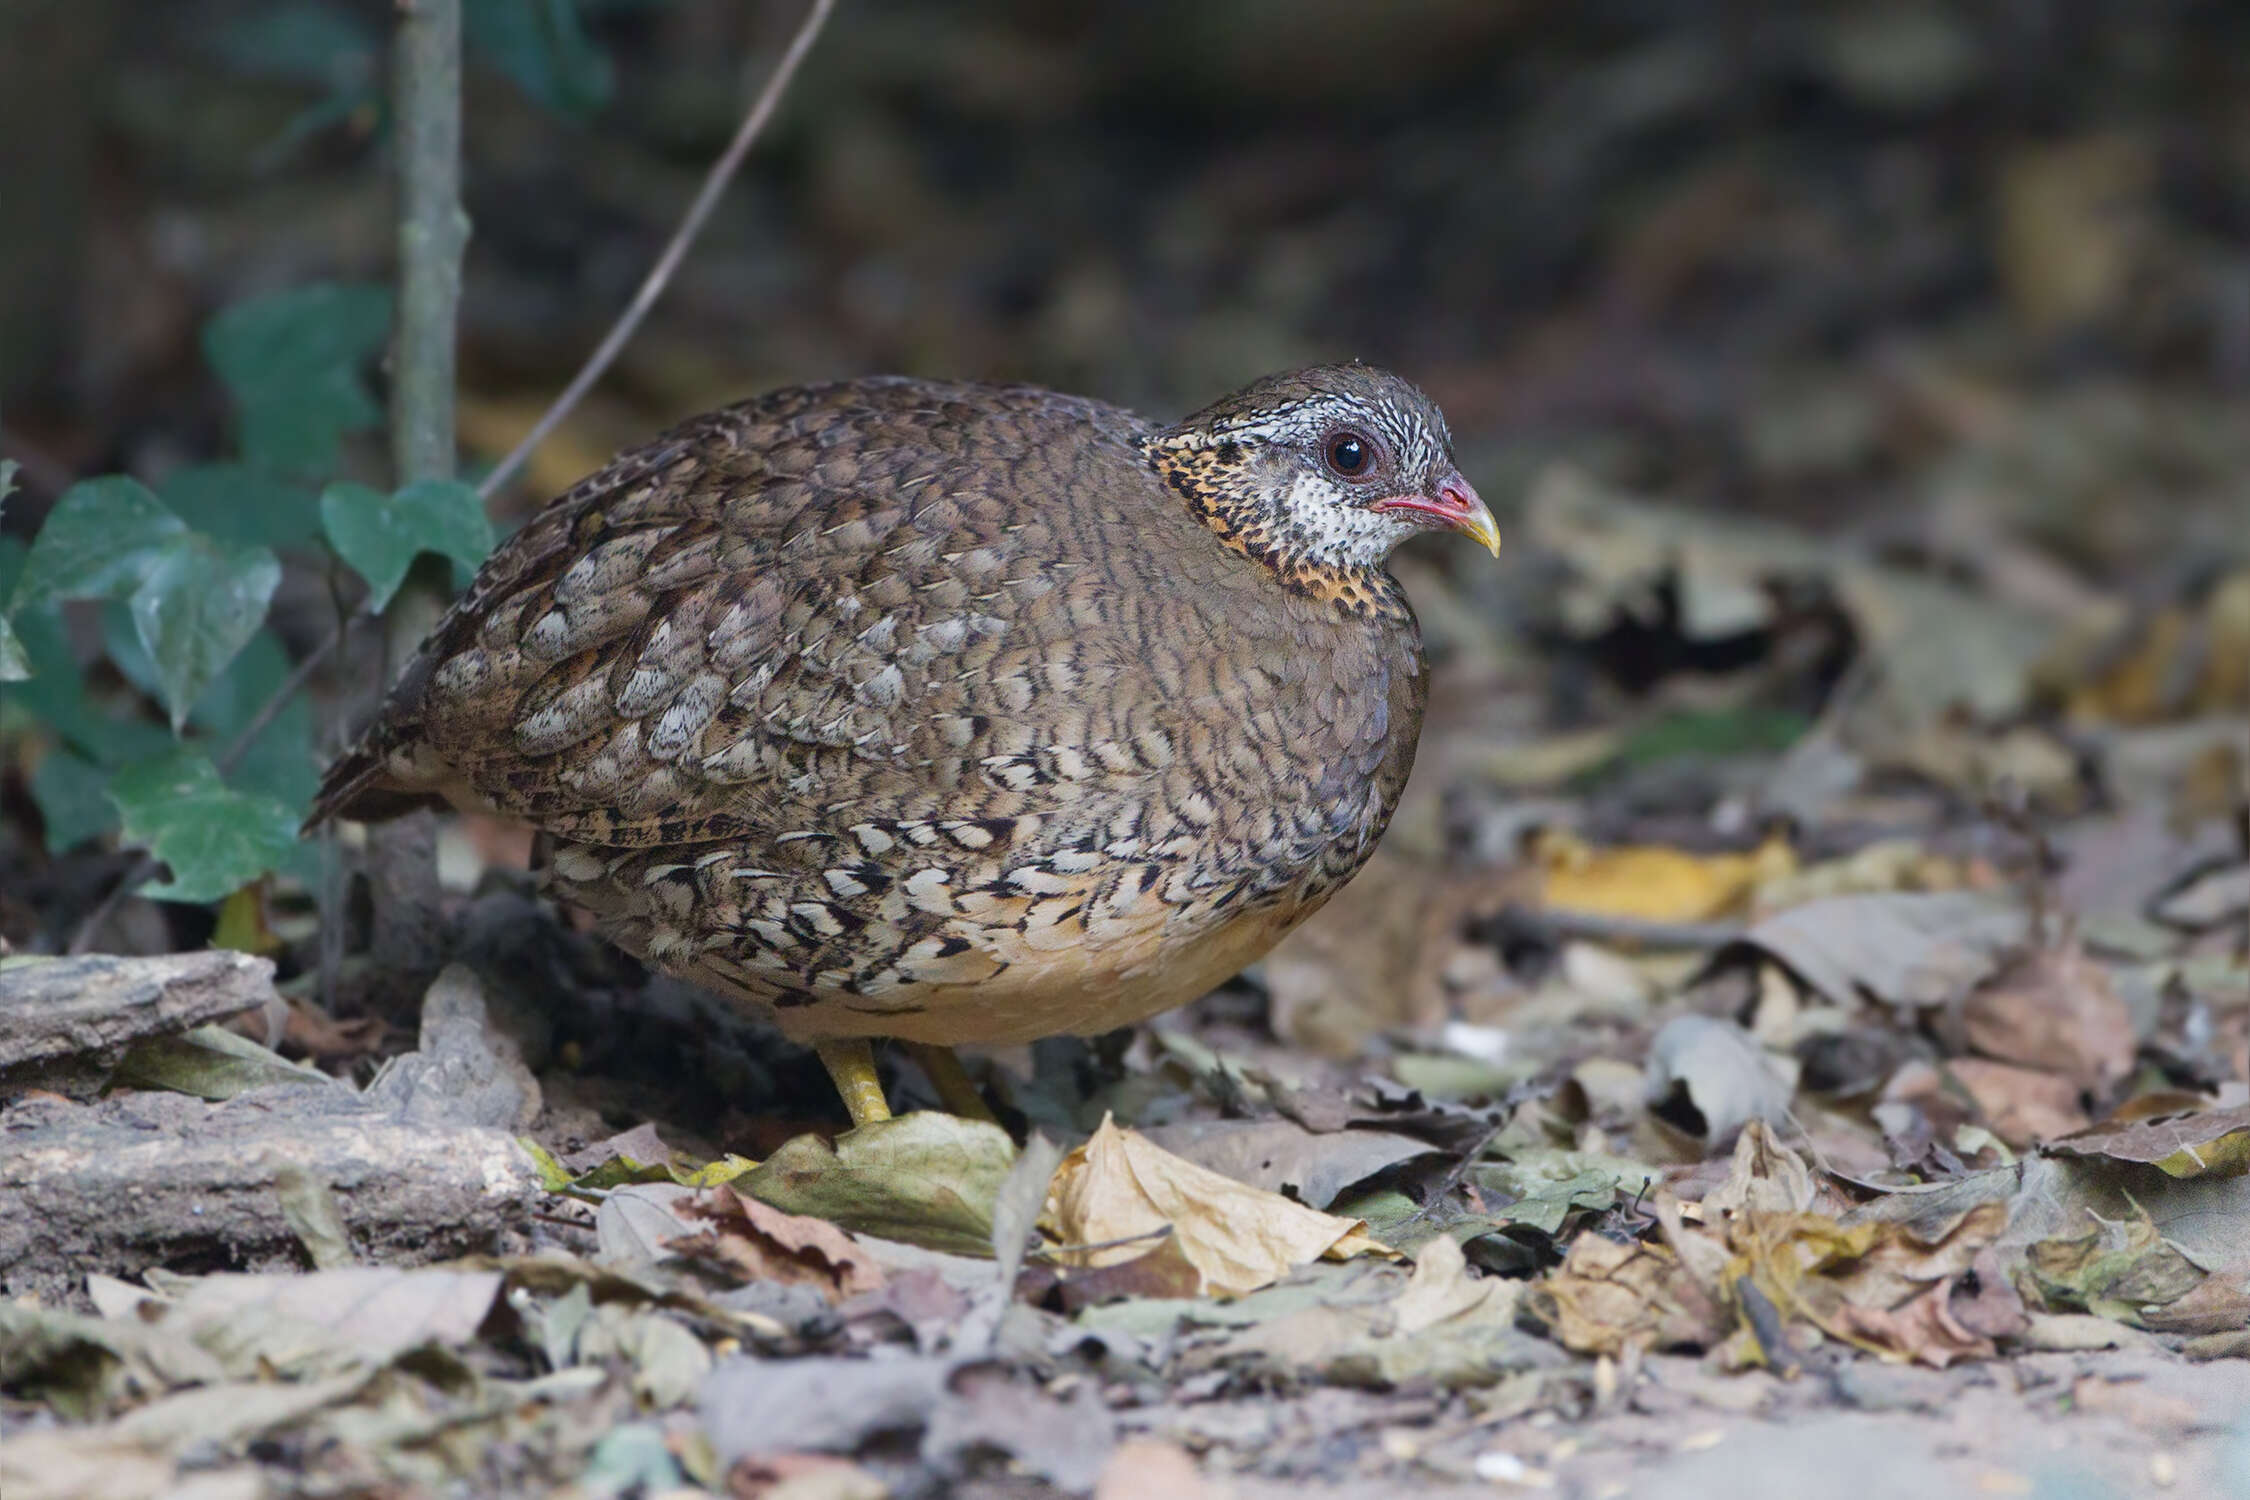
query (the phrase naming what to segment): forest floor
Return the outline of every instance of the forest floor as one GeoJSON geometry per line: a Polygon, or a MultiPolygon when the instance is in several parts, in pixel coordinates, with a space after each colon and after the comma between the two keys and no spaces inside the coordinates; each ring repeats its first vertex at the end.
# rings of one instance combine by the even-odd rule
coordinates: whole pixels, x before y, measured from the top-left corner
{"type": "MultiPolygon", "coordinates": [[[[631,441],[761,387],[869,370],[1036,380],[1175,415],[1274,367],[1359,354],[1408,372],[1441,402],[1507,540],[1501,562],[1413,545],[1398,558],[1435,672],[1415,777],[1373,867],[1247,976],[1134,1034],[971,1056],[999,1126],[953,1120],[903,1056],[883,1059],[900,1119],[849,1134],[818,1061],[707,997],[649,976],[538,901],[521,834],[472,819],[425,820],[437,904],[412,902],[412,846],[335,835],[300,867],[220,904],[103,899],[135,861],[99,788],[65,804],[66,726],[0,698],[0,1496],[726,1494],[765,1500],[1541,1493],[1591,1497],[2250,1495],[2250,310],[2239,13],[2154,7],[2032,27],[2036,6],[1804,6],[1749,47],[1695,4],[1631,27],[1477,0],[1419,0],[1394,46],[1366,45],[1367,6],[1306,0],[1287,48],[1244,30],[1268,8],[1150,0],[1114,26],[856,5],[621,368],[494,508],[503,526],[631,441]],[[1180,134],[1121,130],[1122,99],[1180,134]]],[[[23,275],[0,302],[87,309],[70,373],[7,412],[21,474],[0,565],[73,477],[129,469],[178,505],[239,480],[196,328],[247,290],[389,273],[388,181],[374,119],[276,74],[300,31],[189,45],[226,5],[185,0],[136,26],[101,87],[101,191],[23,221],[80,246],[68,295],[23,275]]],[[[624,300],[795,7],[611,7],[619,101],[594,127],[473,71],[461,434],[470,459],[505,453],[624,300]]],[[[335,568],[299,516],[263,645],[278,676],[335,622],[335,568]]],[[[165,740],[158,702],[106,655],[122,628],[73,604],[56,632],[102,722],[165,740]]],[[[329,746],[346,736],[391,664],[359,639],[311,687],[329,746]]],[[[348,472],[383,473],[366,434],[344,445],[348,472]]]]}

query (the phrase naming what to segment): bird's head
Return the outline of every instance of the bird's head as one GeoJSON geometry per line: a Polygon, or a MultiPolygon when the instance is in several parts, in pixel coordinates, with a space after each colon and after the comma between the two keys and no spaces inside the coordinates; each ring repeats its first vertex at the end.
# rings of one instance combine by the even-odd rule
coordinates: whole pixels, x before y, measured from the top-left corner
{"type": "Polygon", "coordinates": [[[1229,545],[1274,567],[1286,580],[1326,592],[1324,580],[1345,582],[1378,569],[1393,547],[1420,529],[1462,532],[1497,553],[1500,542],[1493,517],[1456,466],[1445,418],[1428,396],[1399,376],[1366,365],[1319,366],[1263,379],[1150,437],[1147,451],[1158,472],[1229,545]]]}

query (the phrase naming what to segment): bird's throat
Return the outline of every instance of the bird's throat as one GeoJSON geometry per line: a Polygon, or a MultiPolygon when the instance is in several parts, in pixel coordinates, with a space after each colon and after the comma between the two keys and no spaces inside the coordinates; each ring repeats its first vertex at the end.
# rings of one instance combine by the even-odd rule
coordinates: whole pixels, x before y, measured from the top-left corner
{"type": "Polygon", "coordinates": [[[1236,441],[1200,442],[1168,434],[1144,445],[1144,452],[1154,472],[1229,549],[1264,566],[1289,591],[1328,602],[1353,615],[1406,616],[1404,595],[1379,561],[1389,545],[1325,535],[1295,521],[1286,503],[1274,499],[1253,469],[1248,449],[1236,441]]]}

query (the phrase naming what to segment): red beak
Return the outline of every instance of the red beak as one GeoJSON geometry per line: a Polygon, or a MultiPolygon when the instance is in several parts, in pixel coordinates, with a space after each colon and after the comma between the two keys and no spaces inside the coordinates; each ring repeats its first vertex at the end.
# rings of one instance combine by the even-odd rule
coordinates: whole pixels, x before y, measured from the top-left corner
{"type": "Polygon", "coordinates": [[[1422,525],[1458,531],[1481,543],[1496,556],[1500,548],[1500,538],[1491,513],[1471,486],[1458,475],[1451,475],[1436,486],[1434,494],[1398,495],[1376,501],[1372,508],[1378,512],[1405,512],[1422,525]]]}

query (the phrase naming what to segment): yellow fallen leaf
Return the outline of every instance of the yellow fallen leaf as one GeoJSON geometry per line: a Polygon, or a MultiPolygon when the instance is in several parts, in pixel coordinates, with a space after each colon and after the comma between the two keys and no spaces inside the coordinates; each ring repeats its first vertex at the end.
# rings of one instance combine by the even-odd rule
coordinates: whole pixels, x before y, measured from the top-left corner
{"type": "Polygon", "coordinates": [[[1106,1116],[1101,1126],[1086,1143],[1065,1157],[1050,1183],[1042,1227],[1063,1246],[1102,1246],[1067,1253],[1066,1262],[1090,1267],[1115,1264],[1146,1252],[1150,1238],[1169,1229],[1182,1253],[1199,1273],[1204,1293],[1231,1297],[1251,1292],[1316,1259],[1393,1253],[1366,1233],[1364,1222],[1324,1214],[1275,1193],[1248,1185],[1167,1152],[1106,1116]]]}
{"type": "Polygon", "coordinates": [[[1646,845],[1597,849],[1564,832],[1546,831],[1534,840],[1529,852],[1542,877],[1542,900],[1549,907],[1655,921],[1703,921],[1743,913],[1757,887],[1796,871],[1797,858],[1785,839],[1774,837],[1749,852],[1704,855],[1670,847],[1646,845]]]}

